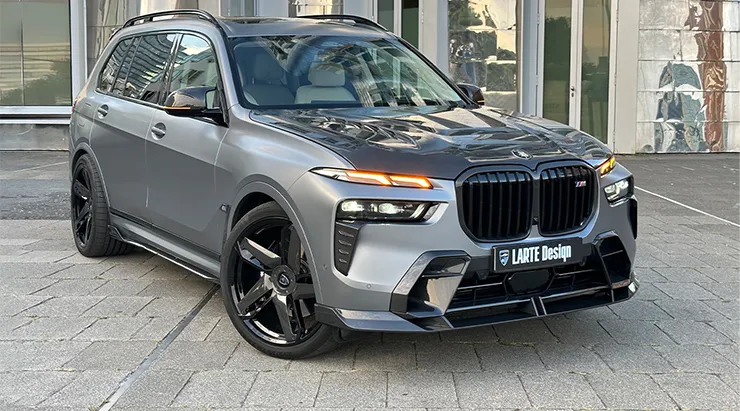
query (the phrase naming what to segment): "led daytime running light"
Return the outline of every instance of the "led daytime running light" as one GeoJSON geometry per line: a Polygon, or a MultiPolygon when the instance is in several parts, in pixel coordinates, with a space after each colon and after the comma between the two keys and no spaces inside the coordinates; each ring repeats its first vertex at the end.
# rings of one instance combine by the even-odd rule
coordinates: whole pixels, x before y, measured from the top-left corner
{"type": "Polygon", "coordinates": [[[433,188],[432,184],[427,178],[419,176],[397,175],[392,175],[381,173],[351,170],[329,169],[318,169],[313,171],[318,174],[338,180],[356,183],[387,186],[392,186],[412,188],[418,188],[429,189],[433,188]]]}
{"type": "Polygon", "coordinates": [[[614,156],[612,156],[598,167],[599,168],[600,176],[604,176],[608,174],[615,168],[616,164],[616,160],[614,156]]]}

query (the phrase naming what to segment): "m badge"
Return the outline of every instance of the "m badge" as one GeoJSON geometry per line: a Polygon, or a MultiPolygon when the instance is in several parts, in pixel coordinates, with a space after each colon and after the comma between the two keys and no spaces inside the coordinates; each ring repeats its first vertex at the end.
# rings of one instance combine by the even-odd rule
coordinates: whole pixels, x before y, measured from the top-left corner
{"type": "Polygon", "coordinates": [[[499,253],[499,259],[502,265],[502,266],[506,266],[509,260],[509,250],[500,250],[499,253]]]}
{"type": "Polygon", "coordinates": [[[584,180],[580,180],[582,181],[577,181],[575,184],[576,188],[581,188],[586,186],[587,184],[588,183],[584,180]]]}

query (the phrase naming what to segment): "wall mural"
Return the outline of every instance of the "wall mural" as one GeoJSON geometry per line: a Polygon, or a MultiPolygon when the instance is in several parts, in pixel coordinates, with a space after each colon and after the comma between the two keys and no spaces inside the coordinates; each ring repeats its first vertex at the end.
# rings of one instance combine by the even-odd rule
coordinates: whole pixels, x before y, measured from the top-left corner
{"type": "MultiPolygon", "coordinates": [[[[727,6],[721,1],[701,1],[689,7],[688,17],[685,21],[683,30],[690,30],[696,45],[696,54],[690,55],[694,47],[683,47],[681,59],[686,62],[669,61],[665,64],[659,78],[657,98],[657,113],[654,124],[654,145],[647,144],[637,148],[639,152],[715,152],[727,150],[728,126],[726,115],[725,93],[728,89],[728,66],[725,60],[725,36],[727,32],[723,20],[723,8],[727,6]]],[[[649,56],[640,55],[643,61],[649,56]]],[[[651,3],[643,3],[648,7],[652,7],[651,3]]]]}

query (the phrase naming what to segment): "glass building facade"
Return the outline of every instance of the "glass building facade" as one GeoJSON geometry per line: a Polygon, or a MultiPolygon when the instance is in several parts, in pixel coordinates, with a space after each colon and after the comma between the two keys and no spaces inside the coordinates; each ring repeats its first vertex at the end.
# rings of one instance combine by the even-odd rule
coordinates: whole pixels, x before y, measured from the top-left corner
{"type": "Polygon", "coordinates": [[[0,106],[70,106],[72,101],[69,0],[0,0],[0,106]]]}
{"type": "Polygon", "coordinates": [[[301,16],[317,14],[350,14],[370,18],[409,42],[455,81],[480,86],[488,106],[542,116],[587,131],[619,152],[710,151],[740,151],[740,76],[740,2],[733,0],[696,2],[699,6],[680,3],[628,0],[0,0],[0,149],[22,145],[22,127],[59,126],[54,148],[60,148],[73,100],[115,29],[133,16],[162,10],[198,8],[220,16],[301,16]],[[721,73],[721,82],[702,73],[721,73]],[[675,109],[676,102],[685,102],[681,113],[675,109]]]}

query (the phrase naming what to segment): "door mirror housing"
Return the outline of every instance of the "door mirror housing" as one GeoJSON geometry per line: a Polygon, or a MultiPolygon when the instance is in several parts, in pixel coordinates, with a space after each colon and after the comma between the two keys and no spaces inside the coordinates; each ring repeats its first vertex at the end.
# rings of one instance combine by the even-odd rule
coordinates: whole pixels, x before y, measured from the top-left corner
{"type": "Polygon", "coordinates": [[[464,83],[460,83],[456,85],[472,100],[477,104],[481,105],[485,105],[485,100],[481,89],[475,85],[464,83]]]}
{"type": "Polygon", "coordinates": [[[216,87],[206,86],[201,87],[189,87],[177,90],[169,94],[165,101],[164,106],[164,111],[170,115],[181,117],[198,117],[209,118],[224,126],[225,124],[224,115],[218,102],[220,100],[218,91],[216,87]]]}

